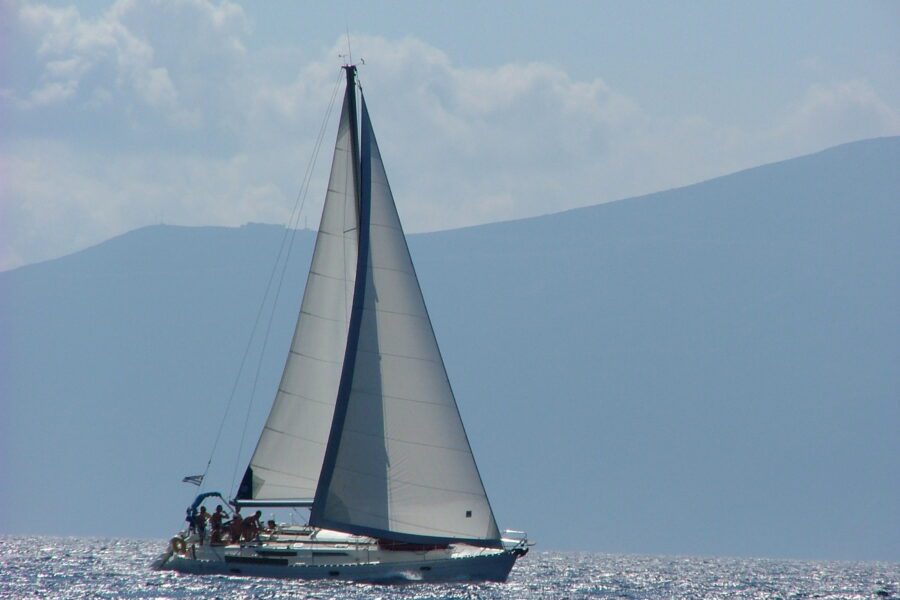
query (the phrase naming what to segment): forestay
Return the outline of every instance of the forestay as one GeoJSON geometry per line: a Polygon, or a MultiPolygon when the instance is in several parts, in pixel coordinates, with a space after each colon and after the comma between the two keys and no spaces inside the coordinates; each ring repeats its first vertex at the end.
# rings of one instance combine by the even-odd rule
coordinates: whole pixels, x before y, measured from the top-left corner
{"type": "Polygon", "coordinates": [[[499,546],[499,532],[487,498],[457,408],[412,263],[364,100],[362,110],[359,258],[347,350],[330,439],[310,521],[312,525],[409,542],[432,543],[463,541],[489,546],[499,546]]]}

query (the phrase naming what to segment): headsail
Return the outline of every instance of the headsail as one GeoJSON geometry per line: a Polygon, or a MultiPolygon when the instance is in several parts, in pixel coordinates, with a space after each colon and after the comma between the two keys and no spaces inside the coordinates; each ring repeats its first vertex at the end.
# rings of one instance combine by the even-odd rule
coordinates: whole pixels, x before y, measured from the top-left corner
{"type": "Polygon", "coordinates": [[[345,351],[357,261],[358,189],[355,88],[352,73],[348,73],[348,84],[343,103],[329,183],[307,283],[291,347],[273,406],[238,493],[238,499],[309,499],[316,490],[332,420],[345,351]]]}
{"type": "Polygon", "coordinates": [[[412,263],[363,98],[362,112],[359,257],[347,348],[331,432],[310,521],[312,525],[403,541],[426,543],[462,541],[489,546],[499,546],[499,532],[487,498],[458,411],[412,263]]]}

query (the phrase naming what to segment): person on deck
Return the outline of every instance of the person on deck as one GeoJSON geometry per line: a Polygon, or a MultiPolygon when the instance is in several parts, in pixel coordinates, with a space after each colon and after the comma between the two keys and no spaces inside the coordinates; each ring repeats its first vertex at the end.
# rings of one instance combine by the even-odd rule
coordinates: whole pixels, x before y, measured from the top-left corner
{"type": "Polygon", "coordinates": [[[240,513],[240,508],[236,507],[229,525],[229,530],[232,543],[240,544],[243,528],[243,519],[240,513]]]}
{"type": "Polygon", "coordinates": [[[205,506],[200,506],[200,512],[195,516],[194,523],[195,529],[198,535],[200,545],[203,545],[205,538],[207,521],[210,519],[210,515],[207,511],[205,506]]]}
{"type": "Polygon", "coordinates": [[[262,512],[258,510],[252,515],[243,520],[243,539],[247,541],[253,540],[257,538],[260,530],[260,519],[262,515],[262,512]]]}
{"type": "Polygon", "coordinates": [[[209,517],[209,521],[211,528],[211,534],[210,545],[217,545],[222,543],[222,528],[225,515],[222,505],[217,505],[215,512],[209,517]]]}
{"type": "Polygon", "coordinates": [[[185,521],[188,523],[189,531],[190,533],[194,533],[195,529],[196,509],[192,506],[187,508],[185,521]]]}
{"type": "Polygon", "coordinates": [[[271,519],[267,521],[266,526],[263,532],[267,534],[272,535],[276,533],[277,525],[275,519],[271,519]]]}

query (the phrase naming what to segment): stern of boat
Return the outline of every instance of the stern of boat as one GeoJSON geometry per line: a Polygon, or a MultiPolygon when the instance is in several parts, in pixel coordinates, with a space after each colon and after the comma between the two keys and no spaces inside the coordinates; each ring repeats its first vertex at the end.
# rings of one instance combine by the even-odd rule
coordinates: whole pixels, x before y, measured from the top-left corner
{"type": "Polygon", "coordinates": [[[187,531],[184,531],[177,534],[170,539],[165,552],[158,556],[150,565],[151,570],[167,570],[171,569],[167,565],[172,558],[177,555],[186,555],[188,547],[188,542],[192,541],[187,531]]]}

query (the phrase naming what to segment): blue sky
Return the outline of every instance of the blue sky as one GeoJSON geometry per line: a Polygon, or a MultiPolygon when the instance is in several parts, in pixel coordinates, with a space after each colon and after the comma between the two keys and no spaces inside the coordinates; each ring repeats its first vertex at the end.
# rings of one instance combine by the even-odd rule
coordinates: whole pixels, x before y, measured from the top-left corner
{"type": "MultiPolygon", "coordinates": [[[[237,225],[250,221],[287,222],[337,77],[348,26],[355,56],[366,59],[360,73],[399,207],[409,231],[435,230],[551,212],[678,186],[861,138],[900,134],[900,4],[885,2],[624,3],[562,2],[228,3],[199,0],[44,3],[0,0],[0,176],[0,270],[60,256],[149,223],[237,225]]],[[[317,222],[335,120],[333,115],[304,214],[311,227],[317,222]]]]}

